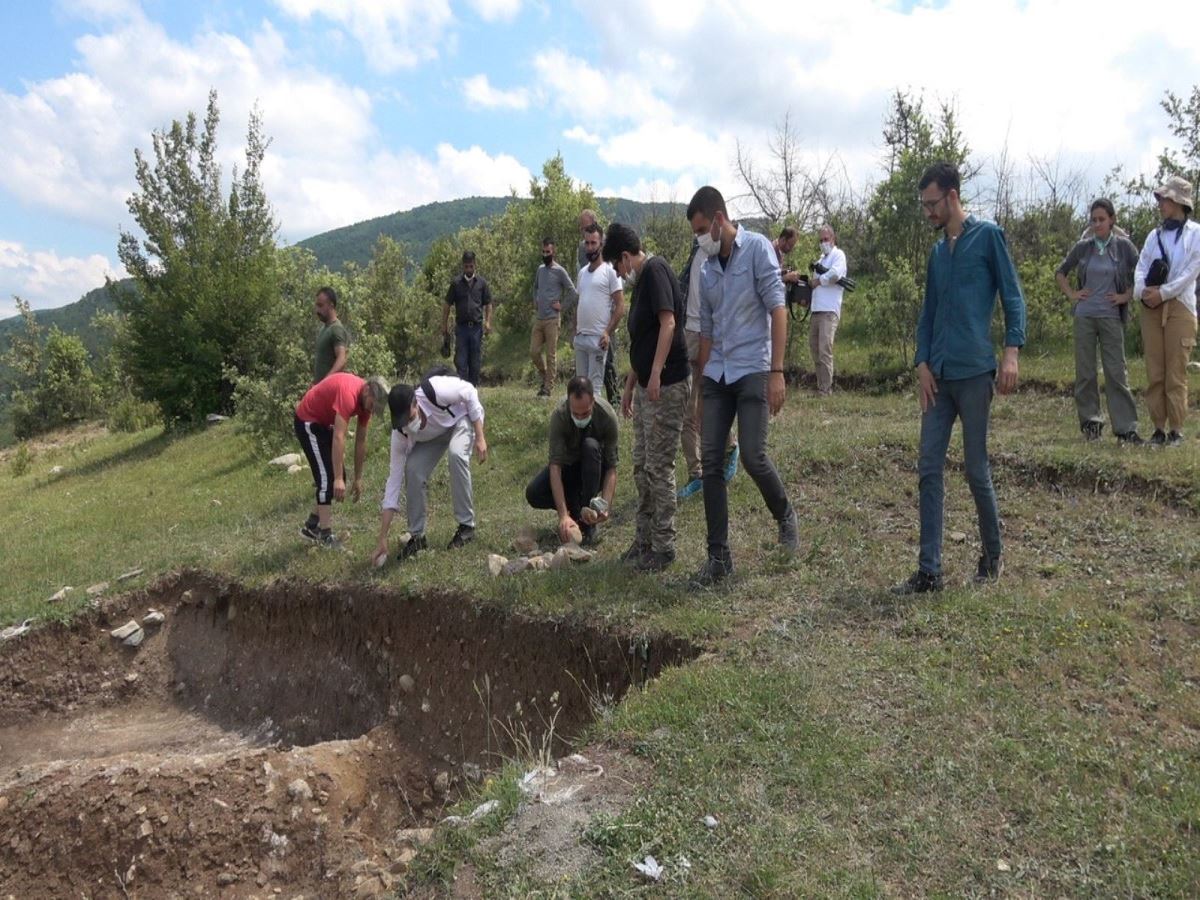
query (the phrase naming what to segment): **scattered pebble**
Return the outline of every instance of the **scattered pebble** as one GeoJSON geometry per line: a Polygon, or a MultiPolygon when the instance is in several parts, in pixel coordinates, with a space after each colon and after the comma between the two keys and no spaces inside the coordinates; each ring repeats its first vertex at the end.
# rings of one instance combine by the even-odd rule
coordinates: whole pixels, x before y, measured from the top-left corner
{"type": "Polygon", "coordinates": [[[228,886],[238,882],[238,875],[231,872],[223,872],[217,876],[216,882],[220,886],[228,886]]]}
{"type": "Polygon", "coordinates": [[[65,586],[49,598],[47,602],[53,603],[55,602],[59,602],[66,599],[67,595],[75,589],[70,586],[65,586]]]}
{"type": "Polygon", "coordinates": [[[966,541],[967,537],[966,533],[959,531],[951,531],[948,536],[951,541],[958,543],[962,543],[966,541]]]}
{"type": "Polygon", "coordinates": [[[298,453],[288,453],[277,457],[269,461],[268,465],[288,467],[302,463],[302,456],[298,453]]]}
{"type": "Polygon", "coordinates": [[[20,624],[8,627],[0,631],[0,641],[6,641],[20,637],[31,630],[32,619],[27,619],[20,624]]]}
{"type": "Polygon", "coordinates": [[[710,814],[703,817],[702,821],[706,828],[710,829],[715,829],[719,824],[718,820],[710,814]]]}
{"type": "Polygon", "coordinates": [[[56,475],[61,474],[64,470],[61,465],[55,465],[50,470],[50,475],[56,475]]]}
{"type": "Polygon", "coordinates": [[[489,554],[487,560],[488,571],[492,577],[497,577],[501,575],[508,561],[505,557],[495,554],[489,554]]]}
{"type": "Polygon", "coordinates": [[[415,681],[411,675],[407,674],[403,674],[398,681],[400,688],[406,693],[411,694],[415,689],[415,681]]]}
{"type": "Polygon", "coordinates": [[[88,597],[95,597],[100,595],[109,589],[110,583],[106,581],[91,585],[85,592],[88,597]]]}
{"type": "Polygon", "coordinates": [[[288,784],[288,793],[290,798],[294,801],[299,802],[311,800],[313,796],[311,788],[303,778],[298,778],[288,784]]]}
{"type": "Polygon", "coordinates": [[[144,570],[143,568],[136,568],[119,575],[116,581],[121,582],[129,580],[143,574],[144,570]]]}

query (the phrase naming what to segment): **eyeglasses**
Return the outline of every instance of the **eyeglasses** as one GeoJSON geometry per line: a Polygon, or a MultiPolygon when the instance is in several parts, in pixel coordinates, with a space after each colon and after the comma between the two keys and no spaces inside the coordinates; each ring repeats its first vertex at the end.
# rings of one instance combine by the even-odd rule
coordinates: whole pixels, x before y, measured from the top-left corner
{"type": "Polygon", "coordinates": [[[928,212],[932,212],[938,205],[948,197],[948,192],[936,199],[930,200],[918,199],[919,204],[922,209],[928,212]]]}

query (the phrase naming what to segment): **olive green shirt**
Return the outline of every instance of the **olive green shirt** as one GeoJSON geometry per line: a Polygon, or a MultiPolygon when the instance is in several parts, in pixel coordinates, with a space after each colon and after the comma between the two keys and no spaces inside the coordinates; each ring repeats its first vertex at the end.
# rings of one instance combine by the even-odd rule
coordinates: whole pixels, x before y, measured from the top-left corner
{"type": "Polygon", "coordinates": [[[323,327],[317,336],[313,375],[314,383],[321,381],[328,375],[336,360],[336,347],[348,345],[348,334],[345,328],[338,320],[323,327]]]}
{"type": "Polygon", "coordinates": [[[575,425],[571,415],[567,399],[562,400],[551,414],[549,424],[549,463],[565,467],[577,464],[580,459],[583,440],[588,437],[595,438],[601,445],[603,469],[615,468],[618,461],[618,420],[613,408],[603,399],[595,398],[591,420],[586,428],[581,429],[575,425]]]}

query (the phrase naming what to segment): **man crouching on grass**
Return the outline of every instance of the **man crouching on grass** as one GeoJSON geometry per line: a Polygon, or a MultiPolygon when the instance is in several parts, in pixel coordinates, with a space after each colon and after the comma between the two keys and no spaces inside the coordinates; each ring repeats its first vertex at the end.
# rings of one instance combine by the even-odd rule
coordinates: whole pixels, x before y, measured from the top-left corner
{"type": "Polygon", "coordinates": [[[301,529],[301,535],[328,549],[340,549],[341,545],[331,533],[331,501],[342,501],[346,494],[344,463],[345,445],[350,417],[357,417],[354,460],[354,474],[350,494],[355,503],[361,495],[361,481],[367,446],[366,440],[369,421],[374,410],[385,408],[389,389],[383,378],[373,377],[366,380],[350,373],[339,372],[328,376],[310,388],[295,409],[294,431],[311,468],[316,490],[316,505],[301,529]]]}

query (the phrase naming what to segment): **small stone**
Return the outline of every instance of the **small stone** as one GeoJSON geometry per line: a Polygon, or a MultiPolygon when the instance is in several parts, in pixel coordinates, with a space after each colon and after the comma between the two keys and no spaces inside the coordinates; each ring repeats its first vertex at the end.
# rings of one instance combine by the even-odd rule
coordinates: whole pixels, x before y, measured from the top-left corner
{"type": "Polygon", "coordinates": [[[433,839],[434,833],[434,829],[430,828],[411,828],[409,829],[401,829],[396,832],[395,837],[397,843],[406,843],[410,845],[422,845],[427,843],[433,839]]]}
{"type": "Polygon", "coordinates": [[[415,689],[415,681],[411,675],[407,674],[402,674],[398,680],[399,687],[407,694],[411,694],[415,689]]]}
{"type": "Polygon", "coordinates": [[[0,796],[0,814],[4,813],[7,809],[10,802],[8,797],[4,796],[0,796]]]}
{"type": "Polygon", "coordinates": [[[144,570],[143,568],[135,568],[118,576],[117,581],[121,582],[129,580],[143,574],[144,570]]]}
{"type": "Polygon", "coordinates": [[[966,541],[967,537],[966,533],[959,531],[952,531],[947,535],[951,541],[958,543],[962,543],[966,541]]]}
{"type": "Polygon", "coordinates": [[[65,586],[49,598],[47,602],[53,603],[63,601],[74,588],[70,586],[65,586]]]}
{"type": "Polygon", "coordinates": [[[142,628],[137,621],[132,619],[123,626],[113,630],[110,633],[113,638],[119,640],[124,640],[142,628]]]}
{"type": "Polygon", "coordinates": [[[288,784],[288,792],[289,796],[293,801],[298,802],[308,801],[312,799],[313,793],[308,783],[302,778],[298,778],[288,784]]]}
{"type": "Polygon", "coordinates": [[[213,498],[211,501],[211,505],[214,507],[220,507],[223,505],[219,499],[213,498]]]}
{"type": "Polygon", "coordinates": [[[131,685],[137,682],[140,677],[139,673],[131,672],[126,675],[124,679],[126,683],[131,685]]]}
{"type": "Polygon", "coordinates": [[[86,589],[86,595],[90,597],[95,597],[100,595],[107,591],[110,586],[110,582],[99,582],[101,583],[94,584],[86,589]]]}
{"type": "Polygon", "coordinates": [[[488,571],[492,577],[497,577],[501,575],[508,561],[505,557],[495,554],[489,554],[487,560],[488,571]]]}
{"type": "Polygon", "coordinates": [[[33,621],[32,619],[27,619],[19,625],[9,626],[0,631],[0,641],[6,641],[20,637],[29,632],[33,621]]]}
{"type": "Polygon", "coordinates": [[[159,611],[151,609],[143,619],[141,624],[144,626],[154,626],[161,625],[165,620],[165,614],[159,611]]]}
{"type": "Polygon", "coordinates": [[[570,566],[570,559],[566,553],[565,546],[560,548],[553,554],[548,566],[552,570],[561,570],[570,566]]]}
{"type": "Polygon", "coordinates": [[[706,828],[710,829],[715,829],[719,824],[718,820],[710,814],[703,817],[702,821],[706,828]]]}
{"type": "Polygon", "coordinates": [[[136,631],[126,637],[122,642],[124,646],[135,648],[139,647],[143,643],[145,636],[145,631],[139,626],[136,631]]]}
{"type": "Polygon", "coordinates": [[[1011,872],[1011,864],[1006,860],[1001,858],[997,860],[996,865],[997,870],[1001,872],[1011,872]]]}
{"type": "Polygon", "coordinates": [[[582,544],[582,532],[577,523],[576,524],[573,520],[568,527],[568,533],[569,541],[578,544],[582,544]]]}
{"type": "Polygon", "coordinates": [[[138,839],[148,839],[153,833],[153,827],[149,821],[143,821],[138,831],[138,839]]]}
{"type": "Polygon", "coordinates": [[[573,562],[586,562],[591,561],[594,557],[594,553],[579,546],[574,544],[568,544],[559,549],[573,562]]]}
{"type": "Polygon", "coordinates": [[[553,554],[528,557],[526,561],[527,562],[526,569],[533,571],[543,571],[549,568],[550,561],[553,557],[553,554]]]}
{"type": "Polygon", "coordinates": [[[287,472],[290,476],[301,472],[305,469],[302,465],[294,464],[287,467],[287,472]]]}
{"type": "Polygon", "coordinates": [[[228,886],[236,883],[239,879],[237,874],[230,872],[223,872],[217,876],[216,882],[220,886],[228,886]]]}
{"type": "Polygon", "coordinates": [[[60,474],[64,471],[62,465],[54,465],[50,470],[50,475],[56,475],[60,474]]]}
{"type": "Polygon", "coordinates": [[[530,560],[524,557],[520,557],[510,561],[503,566],[502,574],[508,576],[515,575],[523,572],[530,567],[530,560]]]}
{"type": "Polygon", "coordinates": [[[300,464],[303,458],[300,453],[288,453],[277,457],[269,461],[268,465],[287,467],[300,464]]]}
{"type": "Polygon", "coordinates": [[[449,789],[450,784],[449,773],[444,771],[438,773],[435,779],[434,786],[439,793],[446,793],[449,789]]]}
{"type": "Polygon", "coordinates": [[[229,417],[227,416],[215,413],[211,413],[206,416],[206,425],[210,427],[221,423],[227,421],[229,417]]]}

